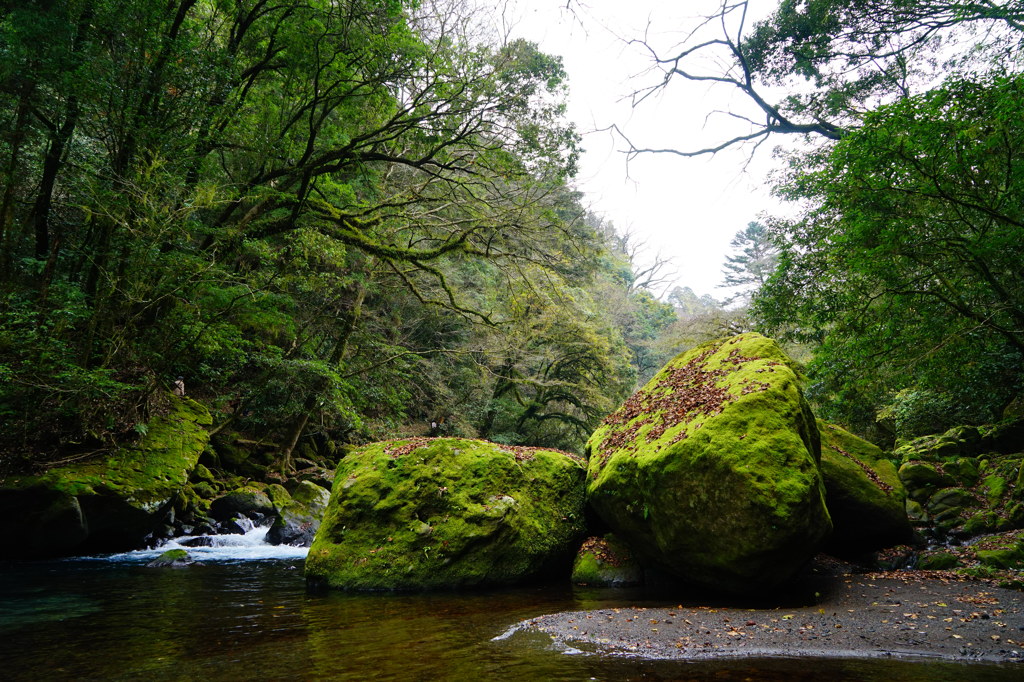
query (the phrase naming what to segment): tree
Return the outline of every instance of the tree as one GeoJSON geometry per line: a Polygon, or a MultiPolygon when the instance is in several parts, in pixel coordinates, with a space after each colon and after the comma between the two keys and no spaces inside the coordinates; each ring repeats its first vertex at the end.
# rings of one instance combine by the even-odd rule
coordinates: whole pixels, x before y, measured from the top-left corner
{"type": "Polygon", "coordinates": [[[717,84],[742,94],[740,103],[730,112],[717,112],[739,126],[734,133],[699,149],[669,149],[643,145],[627,140],[630,153],[669,153],[688,157],[715,153],[731,146],[749,143],[759,144],[776,135],[798,134],[833,142],[859,125],[864,115],[881,104],[928,90],[947,74],[983,71],[991,64],[1019,64],[1018,38],[1024,7],[1020,0],[902,2],[897,0],[783,0],[768,18],[752,26],[747,0],[722,0],[716,10],[690,29],[683,44],[662,47],[645,38],[631,41],[649,52],[657,81],[636,90],[632,98],[637,106],[661,90],[683,81],[717,84]]]}
{"type": "Polygon", "coordinates": [[[603,270],[594,286],[596,302],[610,317],[612,323],[622,336],[630,352],[630,360],[636,371],[638,384],[642,385],[669,359],[655,350],[659,336],[676,320],[676,314],[671,304],[660,300],[654,292],[670,283],[674,273],[667,270],[671,261],[656,254],[652,260],[644,258],[644,244],[628,232],[619,233],[613,224],[591,214],[588,218],[603,238],[606,249],[603,270]]]}
{"type": "Polygon", "coordinates": [[[374,411],[366,395],[374,390],[395,417],[405,408],[407,381],[388,381],[382,370],[407,371],[410,358],[434,349],[400,343],[381,322],[399,287],[420,305],[486,324],[494,322],[487,304],[451,282],[468,260],[486,261],[511,278],[527,266],[560,274],[586,266],[572,251],[595,243],[558,206],[575,165],[578,136],[563,116],[564,74],[559,61],[524,41],[482,43],[473,36],[470,16],[440,3],[354,0],[194,0],[56,2],[20,4],[0,20],[0,99],[6,104],[0,139],[3,178],[0,349],[0,410],[18,425],[2,434],[8,445],[29,450],[94,439],[94,445],[125,436],[158,404],[168,377],[187,374],[192,394],[223,408],[222,424],[261,429],[279,442],[285,466],[296,443],[311,428],[348,433],[374,411]],[[389,346],[401,357],[381,367],[370,353],[389,346]]]}
{"type": "Polygon", "coordinates": [[[777,263],[778,249],[771,241],[767,230],[764,225],[758,222],[750,222],[745,230],[738,231],[730,243],[731,249],[739,252],[727,256],[723,269],[724,278],[723,287],[741,288],[729,301],[742,298],[748,301],[764,286],[777,263]]]}
{"type": "Polygon", "coordinates": [[[722,303],[716,300],[708,294],[698,297],[690,287],[680,287],[676,286],[666,299],[675,307],[678,315],[685,318],[700,315],[718,310],[722,307],[722,303]]]}
{"type": "Polygon", "coordinates": [[[804,209],[797,219],[767,219],[768,234],[781,248],[776,271],[755,296],[752,313],[766,331],[814,344],[810,392],[824,415],[878,436],[878,414],[903,437],[914,430],[999,417],[1000,406],[1021,389],[1019,270],[1019,223],[1015,212],[1017,127],[1013,93],[1020,69],[1023,4],[1018,0],[901,2],[897,0],[783,0],[769,18],[750,26],[747,2],[723,2],[690,32],[682,44],[665,49],[646,39],[635,41],[649,51],[658,81],[635,91],[636,105],[660,90],[687,81],[722,85],[743,95],[726,115],[738,128],[696,149],[666,149],[629,142],[629,154],[662,153],[695,156],[749,143],[756,147],[779,133],[802,135],[803,147],[786,154],[791,172],[776,178],[776,192],[804,209]]]}
{"type": "Polygon", "coordinates": [[[1020,265],[1024,258],[1024,168],[1018,159],[1024,146],[1023,76],[1010,75],[947,82],[943,87],[878,108],[832,149],[795,159],[789,178],[779,189],[787,198],[810,202],[800,219],[773,221],[771,231],[784,246],[777,271],[754,302],[757,315],[774,331],[794,322],[793,335],[822,342],[811,370],[819,397],[837,414],[858,409],[849,402],[866,398],[881,406],[905,388],[942,396],[949,409],[944,419],[980,421],[997,417],[1003,405],[1021,391],[1024,372],[1024,291],[1020,265]]]}

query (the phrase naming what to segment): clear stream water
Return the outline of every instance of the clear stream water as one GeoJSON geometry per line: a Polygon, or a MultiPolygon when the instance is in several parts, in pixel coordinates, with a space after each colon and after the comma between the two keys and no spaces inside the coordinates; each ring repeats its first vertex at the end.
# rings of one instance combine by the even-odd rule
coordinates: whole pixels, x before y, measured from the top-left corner
{"type": "Polygon", "coordinates": [[[735,659],[694,663],[638,660],[557,648],[545,635],[517,632],[503,637],[517,622],[548,612],[632,605],[654,606],[669,603],[634,591],[574,589],[567,585],[458,593],[410,594],[307,593],[302,571],[305,549],[269,546],[261,541],[266,529],[254,529],[245,535],[215,539],[216,546],[186,548],[199,563],[186,568],[149,568],[144,564],[175,543],[153,550],[71,560],[0,563],[0,678],[8,680],[451,680],[877,680],[886,682],[956,680],[1021,680],[1021,666],[895,660],[735,659]]]}

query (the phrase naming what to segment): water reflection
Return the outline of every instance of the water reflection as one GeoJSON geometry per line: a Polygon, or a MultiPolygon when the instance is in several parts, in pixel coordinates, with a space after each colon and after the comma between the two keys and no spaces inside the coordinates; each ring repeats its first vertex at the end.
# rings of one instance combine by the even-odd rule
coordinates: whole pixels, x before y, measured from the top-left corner
{"type": "Polygon", "coordinates": [[[179,569],[151,569],[137,563],[41,562],[0,565],[0,658],[6,680],[78,679],[215,680],[265,679],[328,680],[685,680],[689,679],[754,680],[884,680],[888,682],[943,679],[986,680],[1019,679],[1019,667],[896,661],[766,659],[691,663],[644,661],[567,651],[554,646],[548,636],[521,632],[495,640],[520,620],[559,610],[657,604],[634,592],[589,590],[575,593],[566,587],[535,587],[488,592],[408,595],[384,594],[306,593],[299,560],[264,562],[216,562],[179,569]]]}

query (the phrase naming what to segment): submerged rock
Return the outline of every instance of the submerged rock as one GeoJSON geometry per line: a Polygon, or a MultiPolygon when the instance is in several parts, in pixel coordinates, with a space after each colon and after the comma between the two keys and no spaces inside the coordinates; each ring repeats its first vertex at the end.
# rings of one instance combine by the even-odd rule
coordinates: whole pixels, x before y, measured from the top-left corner
{"type": "Polygon", "coordinates": [[[677,357],[603,423],[589,441],[588,498],[595,510],[644,562],[692,583],[730,591],[748,592],[776,585],[790,577],[812,554],[831,529],[819,467],[820,445],[815,419],[803,397],[789,360],[774,342],[756,333],[702,345],[677,357]]]}
{"type": "Polygon", "coordinates": [[[821,436],[821,468],[826,490],[826,501],[834,526],[834,531],[828,542],[828,549],[838,556],[848,556],[910,542],[914,534],[905,507],[906,493],[895,466],[878,447],[838,427],[819,420],[818,425],[821,436]]]}
{"type": "Polygon", "coordinates": [[[347,589],[430,589],[515,584],[541,575],[554,566],[566,570],[584,526],[583,464],[578,458],[558,451],[506,446],[476,440],[416,438],[368,445],[347,455],[338,466],[329,506],[306,559],[305,570],[311,584],[347,589]]]}
{"type": "Polygon", "coordinates": [[[195,563],[186,550],[180,549],[173,549],[164,552],[158,557],[147,563],[147,567],[183,567],[191,565],[195,563]]]}
{"type": "Polygon", "coordinates": [[[152,418],[145,434],[138,442],[110,453],[104,459],[54,468],[38,476],[11,476],[0,486],[0,558],[27,558],[97,551],[119,551],[140,546],[146,536],[160,528],[171,512],[174,499],[185,485],[208,440],[206,426],[212,421],[205,407],[189,399],[174,398],[168,415],[152,418]]]}

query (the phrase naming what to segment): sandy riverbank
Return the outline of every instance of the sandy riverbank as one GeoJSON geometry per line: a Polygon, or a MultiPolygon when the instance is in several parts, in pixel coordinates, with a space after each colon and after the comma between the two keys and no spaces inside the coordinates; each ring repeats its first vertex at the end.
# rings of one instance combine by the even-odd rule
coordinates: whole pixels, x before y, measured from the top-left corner
{"type": "Polygon", "coordinates": [[[938,573],[919,571],[836,575],[822,582],[821,592],[813,605],[771,608],[711,607],[632,607],[556,613],[524,621],[519,628],[546,633],[564,645],[582,649],[660,659],[704,659],[721,656],[896,657],[927,657],[964,661],[1020,662],[1024,673],[1024,592],[1001,589],[980,582],[955,580],[938,573]]]}

